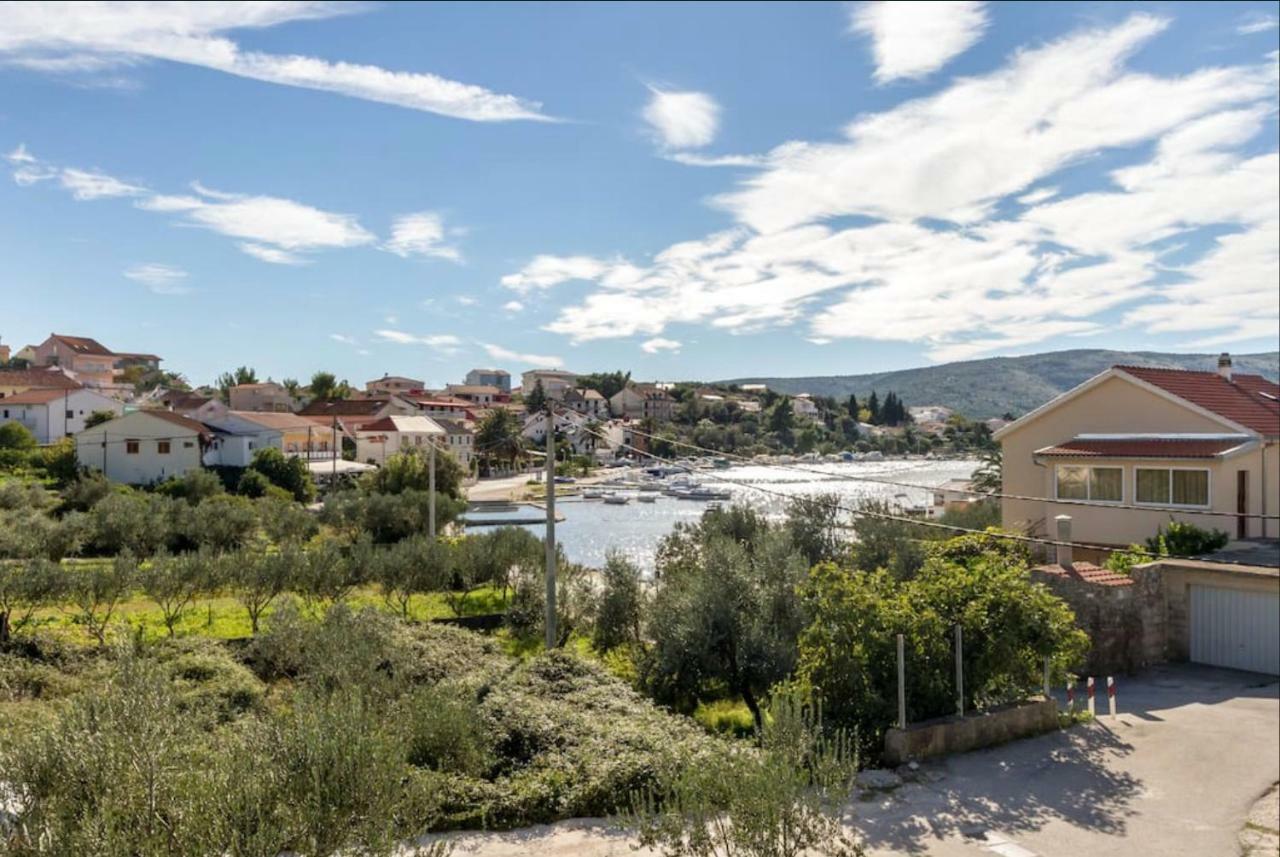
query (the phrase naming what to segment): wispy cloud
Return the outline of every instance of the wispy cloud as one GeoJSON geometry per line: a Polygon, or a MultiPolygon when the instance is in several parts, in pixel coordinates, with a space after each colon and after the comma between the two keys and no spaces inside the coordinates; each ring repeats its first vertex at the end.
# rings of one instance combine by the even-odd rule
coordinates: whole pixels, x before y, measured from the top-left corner
{"type": "Polygon", "coordinates": [[[358,346],[359,344],[358,340],[354,337],[348,335],[337,333],[332,333],[328,335],[331,340],[347,345],[353,346],[358,346]]]}
{"type": "Polygon", "coordinates": [[[659,337],[654,337],[640,344],[641,350],[646,353],[651,354],[657,354],[663,352],[667,352],[678,353],[681,347],[681,343],[675,340],[659,337]]]}
{"type": "Polygon", "coordinates": [[[942,67],[954,57],[969,49],[983,35],[988,21],[984,3],[961,0],[882,0],[882,2],[868,2],[851,8],[850,31],[870,38],[876,63],[875,79],[883,83],[903,78],[915,79],[924,77],[942,67]]]}
{"type": "Polygon", "coordinates": [[[461,351],[462,341],[458,336],[450,334],[437,334],[419,335],[392,329],[380,329],[374,331],[374,337],[382,341],[403,345],[424,345],[445,354],[455,354],[461,351]]]}
{"type": "Polygon", "coordinates": [[[192,291],[185,284],[189,274],[184,270],[175,266],[156,263],[133,265],[122,272],[125,277],[148,287],[153,293],[161,295],[182,295],[192,291]]]}
{"type": "Polygon", "coordinates": [[[937,93],[857,118],[835,142],[792,142],[771,152],[762,168],[713,201],[738,222],[733,228],[675,243],[645,260],[541,254],[501,282],[522,292],[582,280],[592,285],[583,300],[567,302],[546,329],[577,342],[637,336],[659,340],[671,324],[703,324],[735,334],[794,324],[810,341],[827,342],[853,337],[922,344],[934,359],[952,359],[1128,327],[1153,333],[1200,332],[1207,341],[1235,341],[1280,332],[1274,284],[1280,279],[1276,235],[1280,230],[1280,153],[1257,151],[1256,142],[1275,115],[1276,58],[1254,65],[1208,67],[1178,75],[1129,71],[1127,57],[1165,29],[1165,20],[1138,13],[1108,28],[1082,30],[1050,43],[1018,51],[1004,66],[981,76],[958,79],[937,93]],[[1057,172],[1099,152],[1150,150],[1154,153],[1133,165],[1097,175],[1102,188],[1067,196],[1051,182],[1057,172]],[[1187,243],[1192,258],[1171,271],[1165,252],[1170,242],[1187,243]]]}
{"type": "Polygon", "coordinates": [[[1253,11],[1244,15],[1236,29],[1238,34],[1247,35],[1261,33],[1280,27],[1280,18],[1273,14],[1269,14],[1257,11],[1253,11]]]}
{"type": "Polygon", "coordinates": [[[720,108],[716,101],[707,93],[692,91],[669,91],[650,86],[650,99],[643,111],[643,116],[663,146],[672,149],[698,148],[709,144],[714,140],[719,126],[720,108]]]}
{"type": "Polygon", "coordinates": [[[442,216],[436,212],[422,211],[399,216],[393,221],[391,237],[382,245],[384,249],[403,258],[416,256],[440,258],[455,262],[461,262],[462,258],[458,249],[446,243],[444,222],[442,216]]]}
{"type": "Polygon", "coordinates": [[[509,361],[513,363],[551,368],[561,368],[564,364],[563,358],[556,356],[517,352],[495,344],[481,343],[482,347],[488,356],[494,360],[509,361]]]}
{"type": "Polygon", "coordinates": [[[516,300],[512,300],[505,303],[502,307],[504,311],[514,314],[522,312],[525,308],[524,304],[516,300]]]}
{"type": "Polygon", "coordinates": [[[362,99],[474,121],[546,120],[539,103],[424,72],[394,71],[370,65],[328,61],[314,57],[247,51],[221,34],[238,29],[266,28],[293,21],[321,19],[362,10],[364,5],[325,2],[197,3],[138,2],[134,3],[88,2],[69,4],[24,1],[0,3],[0,16],[6,23],[0,31],[0,62],[51,73],[92,72],[147,60],[159,60],[198,66],[269,83],[327,91],[362,99]]]}

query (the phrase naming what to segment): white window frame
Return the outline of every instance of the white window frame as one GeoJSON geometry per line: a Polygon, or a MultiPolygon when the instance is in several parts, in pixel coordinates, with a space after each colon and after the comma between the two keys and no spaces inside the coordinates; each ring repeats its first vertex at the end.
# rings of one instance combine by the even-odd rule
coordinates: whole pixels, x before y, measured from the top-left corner
{"type": "MultiPolygon", "coordinates": [[[[1102,506],[1121,505],[1125,503],[1126,482],[1124,465],[1106,465],[1087,463],[1055,462],[1053,466],[1053,502],[1085,503],[1102,506]],[[1121,497],[1116,500],[1096,500],[1091,497],[1081,499],[1060,497],[1058,482],[1058,467],[1080,467],[1087,470],[1098,469],[1104,469],[1119,470],[1121,474],[1120,484],[1121,488],[1121,497]]],[[[1090,493],[1090,479],[1086,476],[1086,492],[1090,493]]]]}
{"type": "Polygon", "coordinates": [[[1159,508],[1164,507],[1184,509],[1211,509],[1213,502],[1213,472],[1211,468],[1195,466],[1167,466],[1135,465],[1133,469],[1133,493],[1135,505],[1147,506],[1159,508]],[[1176,471],[1189,471],[1202,472],[1206,474],[1206,504],[1184,504],[1173,502],[1172,473],[1176,471]],[[1169,473],[1168,495],[1170,499],[1166,502],[1143,501],[1139,499],[1137,491],[1137,470],[1146,470],[1165,471],[1169,473]]]}

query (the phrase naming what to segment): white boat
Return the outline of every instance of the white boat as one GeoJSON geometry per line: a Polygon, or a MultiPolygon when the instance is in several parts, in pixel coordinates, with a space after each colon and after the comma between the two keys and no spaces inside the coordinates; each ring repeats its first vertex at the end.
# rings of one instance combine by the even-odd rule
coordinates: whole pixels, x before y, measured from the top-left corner
{"type": "Polygon", "coordinates": [[[597,490],[584,490],[581,495],[582,499],[600,499],[604,497],[604,492],[597,490]]]}
{"type": "Polygon", "coordinates": [[[625,505],[630,502],[630,498],[624,495],[615,494],[604,497],[603,502],[610,505],[625,505]]]}
{"type": "Polygon", "coordinates": [[[727,491],[721,490],[701,488],[681,492],[675,495],[678,499],[702,501],[718,501],[731,499],[731,493],[727,491]]]}
{"type": "Polygon", "coordinates": [[[636,498],[638,502],[651,504],[656,502],[657,498],[655,494],[651,493],[646,494],[641,494],[636,498]]]}

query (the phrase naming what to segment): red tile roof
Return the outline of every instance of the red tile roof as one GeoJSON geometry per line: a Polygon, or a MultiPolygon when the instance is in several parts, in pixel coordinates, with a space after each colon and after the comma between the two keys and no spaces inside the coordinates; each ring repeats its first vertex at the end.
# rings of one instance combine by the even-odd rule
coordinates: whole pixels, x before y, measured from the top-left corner
{"type": "Polygon", "coordinates": [[[1037,450],[1035,454],[1041,456],[1086,458],[1095,457],[1118,458],[1210,458],[1246,443],[1245,436],[1234,438],[1195,439],[1176,438],[1088,439],[1075,439],[1058,445],[1037,450]]]}
{"type": "Polygon", "coordinates": [[[1087,562],[1075,562],[1072,569],[1068,570],[1057,564],[1039,566],[1034,570],[1058,577],[1078,580],[1087,584],[1111,587],[1131,586],[1135,584],[1131,578],[1087,562]]]}
{"type": "Polygon", "coordinates": [[[1237,374],[1229,381],[1215,372],[1196,371],[1117,365],[1116,369],[1237,424],[1268,437],[1280,437],[1280,386],[1259,375],[1237,374]]]}
{"type": "Polygon", "coordinates": [[[351,399],[327,401],[323,400],[313,401],[297,413],[301,415],[310,417],[319,416],[369,416],[374,415],[389,404],[389,398],[367,398],[365,399],[351,399]]]}
{"type": "Polygon", "coordinates": [[[54,334],[50,335],[70,347],[73,351],[79,354],[90,354],[104,356],[111,356],[115,354],[93,338],[54,334]]]}
{"type": "Polygon", "coordinates": [[[74,391],[70,388],[62,389],[46,389],[32,389],[0,399],[0,403],[6,404],[43,404],[63,398],[74,391]]]}
{"type": "Polygon", "coordinates": [[[42,369],[25,369],[21,370],[0,370],[0,386],[59,389],[76,389],[83,385],[58,370],[42,369]]]}

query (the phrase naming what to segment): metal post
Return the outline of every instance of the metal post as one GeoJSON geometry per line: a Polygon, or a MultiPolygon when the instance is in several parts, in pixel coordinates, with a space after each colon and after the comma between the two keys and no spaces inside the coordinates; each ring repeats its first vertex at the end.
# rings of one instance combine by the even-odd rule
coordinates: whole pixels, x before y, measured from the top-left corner
{"type": "Polygon", "coordinates": [[[1109,706],[1109,713],[1112,718],[1115,718],[1117,714],[1117,706],[1114,677],[1108,675],[1107,680],[1107,687],[1109,706]]]}
{"type": "Polygon", "coordinates": [[[1067,681],[1066,689],[1067,697],[1067,707],[1068,713],[1073,715],[1076,709],[1075,702],[1075,691],[1076,677],[1073,675],[1069,675],[1067,681]]]}
{"type": "Polygon", "coordinates": [[[1051,677],[1050,666],[1050,658],[1046,656],[1044,660],[1043,681],[1043,689],[1045,698],[1047,699],[1051,698],[1051,685],[1050,681],[1051,677]]]}
{"type": "Polygon", "coordinates": [[[332,441],[333,447],[331,450],[332,459],[331,470],[331,490],[336,484],[336,478],[338,451],[338,439],[337,430],[338,422],[335,414],[332,424],[332,441]]]}
{"type": "Polygon", "coordinates": [[[964,712],[963,652],[962,627],[958,623],[955,627],[955,666],[957,715],[963,718],[964,712]]]}
{"type": "Polygon", "coordinates": [[[546,533],[545,544],[546,554],[545,643],[548,650],[555,648],[557,636],[556,587],[555,498],[555,456],[554,415],[550,405],[546,413],[546,503],[546,533]]]}
{"type": "Polygon", "coordinates": [[[436,464],[435,445],[434,441],[429,441],[429,533],[429,537],[434,541],[437,533],[436,510],[436,464]]]}
{"type": "Polygon", "coordinates": [[[1095,678],[1091,676],[1087,678],[1087,701],[1088,711],[1091,716],[1096,715],[1095,706],[1095,678]]]}
{"type": "Polygon", "coordinates": [[[898,724],[900,729],[906,729],[907,725],[905,685],[905,663],[904,634],[897,634],[898,698],[898,724]]]}

